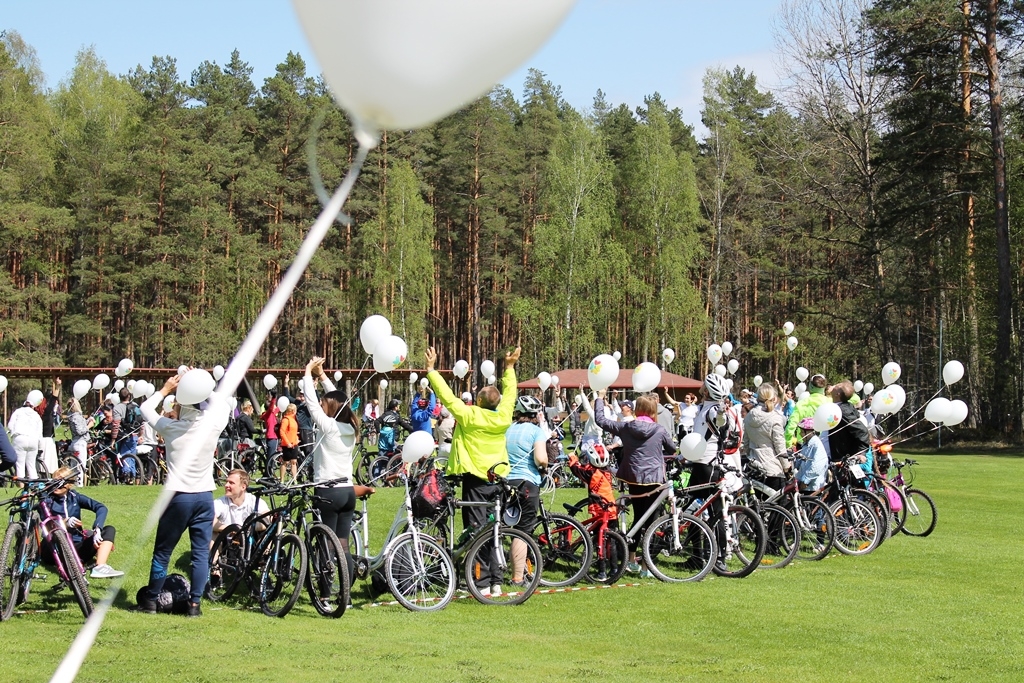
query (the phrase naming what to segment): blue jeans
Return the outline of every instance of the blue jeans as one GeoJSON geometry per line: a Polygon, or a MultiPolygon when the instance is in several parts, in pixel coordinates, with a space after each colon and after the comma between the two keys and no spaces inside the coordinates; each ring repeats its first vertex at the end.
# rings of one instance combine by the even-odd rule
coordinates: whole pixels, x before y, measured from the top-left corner
{"type": "Polygon", "coordinates": [[[119,439],[119,449],[118,451],[119,455],[126,455],[128,454],[137,455],[137,437],[134,435],[130,435],[119,439]]]}
{"type": "Polygon", "coordinates": [[[186,529],[189,533],[191,552],[191,602],[198,604],[204,592],[209,576],[209,556],[214,515],[213,492],[187,493],[177,492],[160,518],[157,529],[147,594],[147,599],[154,600],[163,588],[172,552],[186,529]]]}

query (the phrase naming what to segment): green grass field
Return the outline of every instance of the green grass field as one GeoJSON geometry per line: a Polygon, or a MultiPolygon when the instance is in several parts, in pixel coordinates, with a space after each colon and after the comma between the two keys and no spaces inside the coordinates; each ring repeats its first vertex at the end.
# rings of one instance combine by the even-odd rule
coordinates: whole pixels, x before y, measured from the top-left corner
{"type": "MultiPolygon", "coordinates": [[[[486,607],[471,600],[457,600],[439,614],[413,614],[399,607],[371,607],[362,582],[354,596],[355,608],[338,621],[318,617],[304,596],[286,619],[269,619],[256,610],[205,603],[201,620],[128,612],[136,591],[147,578],[151,537],[132,558],[138,531],[157,490],[144,487],[90,487],[86,492],[110,505],[120,545],[111,562],[119,569],[131,564],[127,580],[81,673],[80,681],[534,681],[647,681],[660,680],[811,681],[1024,680],[1024,602],[1019,566],[1022,547],[1015,535],[1024,525],[1019,483],[1024,477],[1024,458],[980,456],[914,456],[920,460],[915,484],[932,495],[939,509],[938,528],[929,538],[893,537],[867,558],[832,555],[819,563],[797,563],[779,571],[759,571],[746,579],[709,578],[698,584],[661,584],[536,595],[521,607],[486,607]]],[[[47,582],[36,582],[27,609],[52,611],[20,614],[1,625],[0,681],[43,681],[49,679],[83,620],[69,592],[49,595],[47,582]]],[[[379,533],[389,524],[399,499],[393,491],[375,496],[370,514],[379,533]]],[[[100,581],[92,581],[94,596],[102,594],[100,581]]],[[[571,491],[564,500],[578,500],[580,491],[571,491]]]]}

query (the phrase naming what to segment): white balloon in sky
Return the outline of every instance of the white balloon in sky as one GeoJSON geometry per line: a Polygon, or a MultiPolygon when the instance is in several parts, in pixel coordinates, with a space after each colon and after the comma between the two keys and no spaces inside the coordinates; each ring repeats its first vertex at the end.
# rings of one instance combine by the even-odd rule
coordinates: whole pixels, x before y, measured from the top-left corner
{"type": "Polygon", "coordinates": [[[356,120],[356,134],[361,144],[372,144],[376,130],[421,128],[483,95],[543,45],[567,15],[576,0],[301,0],[293,0],[293,5],[335,100],[356,120]]]}

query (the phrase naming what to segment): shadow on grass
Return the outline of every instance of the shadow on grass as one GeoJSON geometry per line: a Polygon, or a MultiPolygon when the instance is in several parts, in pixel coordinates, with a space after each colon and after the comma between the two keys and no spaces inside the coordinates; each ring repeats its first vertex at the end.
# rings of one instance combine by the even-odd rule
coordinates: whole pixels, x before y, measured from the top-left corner
{"type": "Polygon", "coordinates": [[[979,455],[999,457],[1024,458],[1024,446],[997,443],[991,444],[967,443],[955,443],[951,445],[945,445],[940,449],[933,446],[901,444],[896,449],[900,452],[923,455],[979,455]]]}

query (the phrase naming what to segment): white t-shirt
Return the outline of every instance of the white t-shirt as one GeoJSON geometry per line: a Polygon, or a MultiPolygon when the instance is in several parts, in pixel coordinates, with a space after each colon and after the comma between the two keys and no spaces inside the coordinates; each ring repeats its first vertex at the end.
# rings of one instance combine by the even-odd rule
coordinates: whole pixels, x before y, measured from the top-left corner
{"type": "MultiPolygon", "coordinates": [[[[221,528],[234,524],[241,526],[257,507],[257,497],[251,493],[246,493],[243,502],[239,505],[235,505],[226,495],[214,500],[215,526],[221,528]]],[[[268,512],[269,508],[264,500],[260,499],[258,502],[260,514],[268,512]]]]}
{"type": "Polygon", "coordinates": [[[681,408],[680,412],[679,423],[685,428],[691,432],[693,428],[695,419],[698,414],[698,406],[695,404],[691,404],[681,408]]]}

